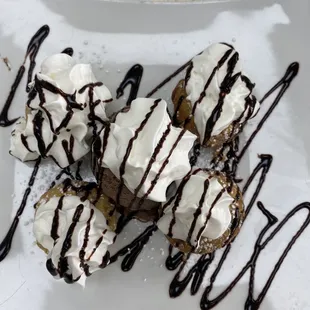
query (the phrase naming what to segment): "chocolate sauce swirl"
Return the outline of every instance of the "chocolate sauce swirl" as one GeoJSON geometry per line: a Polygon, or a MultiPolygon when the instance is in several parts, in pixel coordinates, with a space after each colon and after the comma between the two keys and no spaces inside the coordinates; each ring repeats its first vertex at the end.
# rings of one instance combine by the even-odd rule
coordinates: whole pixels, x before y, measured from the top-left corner
{"type": "Polygon", "coordinates": [[[184,64],[170,75],[161,82],[153,89],[146,95],[146,98],[150,98],[151,97],[157,92],[164,86],[180,73],[186,68],[190,65],[191,61],[191,60],[184,64]]]}
{"type": "MultiPolygon", "coordinates": [[[[169,289],[169,293],[170,297],[174,298],[180,296],[186,288],[192,279],[193,283],[191,289],[191,294],[193,295],[197,292],[201,285],[206,272],[209,266],[213,261],[214,257],[214,253],[202,255],[201,256],[196,264],[190,269],[182,280],[180,280],[180,275],[186,265],[187,260],[184,261],[176,274],[173,279],[170,285],[169,289]]],[[[188,255],[187,258],[188,259],[190,255],[188,255]]]]}
{"type": "MultiPolygon", "coordinates": [[[[156,159],[162,148],[165,141],[169,134],[171,130],[172,123],[170,122],[167,126],[167,127],[154,150],[154,151],[149,161],[143,176],[142,177],[140,182],[134,192],[134,197],[131,202],[129,206],[129,210],[133,205],[134,204],[139,192],[148,176],[154,163],[155,163],[156,159]]],[[[147,197],[146,195],[144,199],[148,198],[147,197]]]]}
{"type": "Polygon", "coordinates": [[[272,103],[267,111],[258,124],[256,128],[249,138],[244,146],[240,152],[238,156],[239,162],[243,156],[264,124],[270,116],[278,104],[297,75],[299,71],[299,62],[294,62],[289,65],[284,75],[263,97],[260,101],[261,104],[268,98],[277,90],[280,88],[280,90],[277,95],[275,99],[272,103]]]}
{"type": "Polygon", "coordinates": [[[121,265],[121,269],[126,272],[127,271],[131,270],[138,256],[141,252],[143,250],[143,246],[148,242],[153,233],[157,230],[157,226],[154,224],[148,227],[147,227],[145,231],[141,234],[128,245],[123,248],[120,250],[110,258],[110,264],[111,264],[118,260],[120,256],[125,256],[123,260],[121,265]]]}
{"type": "Polygon", "coordinates": [[[30,61],[28,72],[26,91],[29,93],[30,89],[28,85],[31,81],[34,68],[36,64],[35,60],[39,50],[46,37],[48,36],[50,30],[48,25],[44,25],[39,29],[31,39],[28,45],[23,64],[20,67],[18,71],[15,79],[11,87],[11,89],[2,109],[0,113],[0,127],[7,127],[11,125],[16,122],[17,118],[9,120],[8,117],[8,113],[14,98],[15,94],[20,83],[24,75],[25,71],[25,64],[28,57],[30,61]]]}
{"type": "Polygon", "coordinates": [[[29,180],[27,189],[25,191],[23,196],[22,201],[18,209],[11,225],[6,235],[0,244],[0,262],[4,260],[10,251],[14,235],[16,231],[17,227],[19,223],[20,217],[23,213],[24,210],[27,203],[28,198],[30,194],[38,172],[41,159],[38,159],[35,164],[33,171],[29,180]]]}
{"type": "Polygon", "coordinates": [[[55,213],[53,219],[51,230],[51,236],[54,241],[56,241],[59,237],[58,233],[59,221],[59,213],[62,209],[63,205],[63,201],[65,196],[61,196],[59,200],[57,206],[55,210],[55,213]]]}
{"type": "Polygon", "coordinates": [[[61,53],[63,53],[68,55],[72,57],[74,53],[74,52],[73,48],[69,47],[65,48],[61,53]]]}
{"type": "Polygon", "coordinates": [[[125,88],[129,85],[131,86],[130,92],[126,104],[128,106],[130,106],[131,102],[135,99],[136,99],[140,85],[141,80],[143,75],[143,67],[139,64],[135,65],[129,69],[119,87],[117,88],[116,93],[117,93],[116,98],[118,99],[122,96],[123,96],[125,88]]]}
{"type": "Polygon", "coordinates": [[[165,263],[166,268],[171,271],[176,270],[180,265],[183,261],[183,259],[185,254],[179,251],[176,254],[172,255],[173,250],[173,246],[171,245],[169,245],[168,254],[168,256],[165,263]]]}
{"type": "MultiPolygon", "coordinates": [[[[227,73],[222,82],[220,86],[220,93],[217,105],[215,107],[212,111],[211,115],[208,120],[206,124],[205,132],[203,142],[205,145],[210,138],[215,125],[219,119],[221,115],[224,102],[226,95],[229,94],[232,88],[237,80],[241,74],[240,72],[233,75],[234,70],[237,63],[239,59],[239,55],[236,51],[228,61],[227,66],[227,73]]],[[[233,49],[231,49],[226,52],[224,56],[229,55],[221,60],[213,72],[214,74],[210,76],[209,80],[208,80],[204,89],[198,101],[200,103],[206,95],[206,91],[213,78],[213,76],[217,71],[225,62],[233,51],[233,49]]],[[[193,108],[193,116],[195,112],[193,108]]],[[[197,106],[197,103],[194,104],[197,106]]]]}
{"type": "Polygon", "coordinates": [[[261,231],[255,243],[254,250],[249,261],[244,266],[240,272],[230,284],[216,297],[212,299],[208,299],[212,290],[218,274],[227,258],[231,247],[231,245],[227,246],[216,269],[210,278],[210,283],[203,293],[200,305],[201,309],[212,309],[228,295],[242,278],[247,271],[250,270],[250,274],[248,294],[245,302],[244,309],[258,309],[267,293],[277,273],[281,267],[287,255],[295,243],[309,225],[310,223],[310,203],[308,202],[301,203],[291,210],[279,224],[270,232],[270,230],[279,220],[267,210],[261,202],[257,203],[258,208],[265,216],[267,220],[267,223],[261,231]],[[305,210],[309,212],[305,220],[295,235],[290,240],[276,263],[265,284],[256,298],[254,298],[255,276],[256,264],[260,254],[264,251],[266,247],[273,239],[284,227],[290,219],[298,213],[305,210]]]}
{"type": "Polygon", "coordinates": [[[29,57],[30,63],[29,67],[27,80],[26,91],[29,92],[30,88],[29,84],[32,80],[32,77],[34,69],[36,64],[35,60],[39,50],[43,42],[48,35],[50,31],[50,29],[48,25],[43,25],[31,39],[27,48],[27,53],[25,58],[26,60],[26,57],[29,57]]]}

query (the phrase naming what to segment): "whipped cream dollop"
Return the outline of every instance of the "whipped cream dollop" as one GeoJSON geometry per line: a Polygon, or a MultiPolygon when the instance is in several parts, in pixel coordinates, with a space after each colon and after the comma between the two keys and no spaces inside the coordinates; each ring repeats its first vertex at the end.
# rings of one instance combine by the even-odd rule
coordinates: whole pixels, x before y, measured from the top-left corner
{"type": "Polygon", "coordinates": [[[199,247],[199,244],[202,237],[210,239],[216,239],[222,236],[229,227],[231,223],[231,215],[229,207],[234,200],[228,193],[226,189],[221,185],[216,177],[200,169],[196,169],[181,181],[177,181],[178,189],[175,195],[165,204],[163,204],[163,214],[157,224],[158,228],[165,234],[172,238],[185,241],[195,248],[199,247]]]}
{"type": "Polygon", "coordinates": [[[186,79],[186,88],[187,98],[191,103],[196,126],[200,136],[201,143],[205,144],[210,137],[218,135],[235,121],[241,124],[257,114],[260,104],[252,94],[254,86],[247,77],[243,74],[241,65],[239,59],[239,55],[232,46],[224,43],[217,43],[212,45],[192,59],[192,63],[188,71],[186,79]]]}
{"type": "Polygon", "coordinates": [[[51,56],[44,60],[41,66],[41,72],[36,75],[34,80],[31,84],[32,88],[26,108],[26,115],[18,120],[11,136],[10,154],[23,161],[36,160],[40,155],[44,158],[50,156],[62,168],[67,167],[88,153],[93,135],[100,131],[107,117],[105,111],[105,105],[113,99],[107,87],[96,80],[90,64],[77,64],[71,56],[62,53],[51,56]]]}
{"type": "Polygon", "coordinates": [[[108,246],[112,244],[116,234],[110,229],[104,216],[89,200],[82,200],[77,196],[63,196],[61,197],[53,197],[44,203],[40,203],[36,211],[34,223],[34,234],[39,245],[48,251],[47,267],[50,273],[56,277],[64,278],[66,282],[77,282],[84,286],[87,276],[104,267],[109,263],[109,257],[108,246]]]}
{"type": "Polygon", "coordinates": [[[138,98],[132,102],[129,110],[118,113],[114,123],[109,124],[100,134],[100,140],[95,142],[93,146],[93,150],[98,162],[99,166],[110,169],[116,177],[123,180],[125,186],[138,197],[143,197],[158,202],[165,201],[167,188],[173,181],[183,178],[190,170],[190,165],[188,155],[197,137],[188,131],[172,126],[171,119],[167,111],[167,104],[164,100],[156,99],[138,98]]]}

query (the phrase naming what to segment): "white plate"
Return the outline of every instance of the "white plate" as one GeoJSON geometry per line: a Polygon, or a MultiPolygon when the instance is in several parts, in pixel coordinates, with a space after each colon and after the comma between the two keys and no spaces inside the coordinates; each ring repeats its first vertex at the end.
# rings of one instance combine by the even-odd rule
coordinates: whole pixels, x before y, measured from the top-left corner
{"type": "MultiPolygon", "coordinates": [[[[309,27],[309,4],[307,0],[296,3],[287,0],[275,5],[272,1],[249,1],[184,5],[157,5],[109,3],[98,1],[74,1],[22,0],[8,1],[0,0],[0,57],[8,57],[12,68],[10,72],[0,61],[0,92],[4,101],[23,57],[30,37],[44,24],[49,24],[51,28],[50,34],[42,46],[37,59],[38,64],[47,56],[72,45],[77,59],[86,62],[91,62],[99,79],[107,85],[115,96],[115,91],[127,70],[135,63],[141,63],[145,69],[139,95],[143,96],[165,77],[212,42],[224,41],[234,44],[240,54],[247,72],[256,83],[256,90],[259,98],[282,77],[288,65],[293,61],[299,61],[301,66],[299,74],[252,144],[242,166],[242,173],[244,178],[258,163],[257,154],[268,153],[275,157],[259,199],[281,221],[298,203],[309,200],[309,119],[310,107],[307,94],[310,50],[307,35],[309,27]]],[[[40,168],[38,177],[17,231],[10,254],[0,265],[0,309],[48,310],[63,309],[70,310],[95,309],[198,309],[201,296],[216,265],[212,263],[202,286],[196,296],[191,296],[188,290],[176,299],[169,298],[168,289],[175,272],[167,271],[164,265],[168,246],[163,236],[158,232],[153,236],[131,271],[127,273],[121,271],[119,262],[92,276],[84,290],[79,285],[67,285],[61,281],[56,281],[45,271],[45,254],[36,247],[32,233],[33,204],[56,173],[49,164],[40,168]]],[[[309,250],[310,229],[306,229],[286,258],[261,305],[261,309],[310,309],[309,292],[310,283],[309,250]]],[[[0,128],[1,213],[0,218],[0,237],[4,236],[20,202],[32,169],[14,160],[8,153],[10,128],[0,128]]],[[[267,220],[255,206],[251,212],[214,285],[210,298],[214,298],[226,288],[250,258],[255,241],[267,220]]],[[[277,260],[295,232],[300,228],[308,213],[302,210],[292,218],[259,256],[256,269],[254,298],[261,292],[277,260]]],[[[249,270],[231,293],[214,309],[243,309],[247,295],[249,283],[249,270]]],[[[26,98],[23,81],[10,112],[10,118],[22,115],[26,98]]],[[[118,241],[117,247],[124,245],[142,230],[142,224],[132,223],[118,241]]],[[[264,104],[258,117],[246,128],[249,135],[274,98],[269,98],[264,104]]],[[[155,94],[168,100],[176,79],[155,94]]],[[[120,99],[118,104],[122,105],[126,100],[120,99]]]]}

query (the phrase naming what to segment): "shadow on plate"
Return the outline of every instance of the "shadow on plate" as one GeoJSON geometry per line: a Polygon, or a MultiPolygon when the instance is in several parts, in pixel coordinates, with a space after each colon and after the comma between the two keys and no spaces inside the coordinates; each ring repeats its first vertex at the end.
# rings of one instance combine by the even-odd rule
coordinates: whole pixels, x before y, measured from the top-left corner
{"type": "Polygon", "coordinates": [[[209,5],[204,4],[186,5],[183,4],[173,5],[164,4],[164,8],[160,5],[132,3],[125,3],[98,1],[79,1],[78,4],[75,0],[63,1],[57,1],[41,0],[50,10],[64,17],[67,22],[78,28],[88,31],[110,33],[137,33],[141,34],[146,33],[176,33],[187,32],[206,28],[209,22],[210,24],[220,10],[236,11],[236,13],[245,14],[239,10],[244,10],[264,7],[264,2],[270,4],[270,1],[235,1],[222,3],[213,3],[209,5]],[[201,5],[203,9],[197,11],[197,5],[201,5]],[[77,7],[81,14],[77,14],[77,7]],[[114,16],[118,16],[117,20],[114,16]]]}
{"type": "MultiPolygon", "coordinates": [[[[77,285],[71,286],[61,283],[55,283],[47,293],[42,308],[46,310],[63,309],[88,309],[97,310],[113,306],[113,309],[136,309],[138,310],[146,308],[150,310],[165,309],[200,309],[199,305],[203,290],[199,291],[196,296],[190,296],[189,292],[185,291],[179,298],[174,299],[168,298],[168,283],[163,280],[161,287],[164,291],[154,291],[151,286],[146,288],[142,280],[141,287],[132,288],[129,274],[128,279],[126,292],[123,287],[118,287],[116,283],[112,284],[114,293],[111,288],[98,285],[95,288],[93,285],[89,286],[84,290],[77,285]],[[102,298],[97,298],[99,294],[102,298]],[[152,299],[148,298],[152,295],[152,299]],[[152,302],[156,299],[156,303],[152,302]]],[[[248,285],[237,285],[230,294],[213,309],[217,310],[238,309],[243,309],[247,295],[248,285]]],[[[271,300],[266,296],[259,308],[261,310],[275,310],[279,309],[276,305],[272,304],[271,300]]],[[[217,286],[211,292],[216,296],[222,292],[225,287],[217,286]]],[[[105,276],[101,274],[102,281],[105,281],[105,276]]],[[[117,278],[116,274],[113,278],[117,278]]]]}

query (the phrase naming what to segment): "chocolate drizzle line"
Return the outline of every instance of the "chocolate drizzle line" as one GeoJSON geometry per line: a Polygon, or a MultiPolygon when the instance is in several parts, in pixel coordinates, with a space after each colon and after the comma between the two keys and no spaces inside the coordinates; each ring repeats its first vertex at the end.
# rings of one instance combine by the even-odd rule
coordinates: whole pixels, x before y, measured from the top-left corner
{"type": "Polygon", "coordinates": [[[176,254],[172,255],[173,250],[173,246],[171,245],[169,245],[168,254],[168,256],[165,263],[166,268],[171,271],[175,270],[179,267],[182,262],[185,255],[183,252],[178,251],[176,254]]]}
{"type": "Polygon", "coordinates": [[[56,241],[59,237],[58,233],[59,221],[59,211],[61,211],[63,206],[63,201],[65,196],[61,196],[58,202],[58,203],[57,207],[56,207],[54,216],[52,224],[51,232],[51,236],[54,241],[56,241]]]}
{"type": "Polygon", "coordinates": [[[27,52],[25,57],[25,61],[28,56],[29,56],[30,63],[29,67],[27,80],[26,91],[29,92],[30,88],[29,84],[32,80],[32,77],[34,69],[36,64],[35,60],[39,50],[43,42],[48,35],[50,31],[50,29],[48,25],[43,25],[31,39],[27,48],[27,52]]]}
{"type": "Polygon", "coordinates": [[[81,181],[83,181],[83,179],[80,173],[80,170],[83,163],[83,160],[80,160],[77,164],[77,168],[75,174],[75,179],[81,181]]]}
{"type": "Polygon", "coordinates": [[[237,183],[239,183],[243,180],[236,178],[237,168],[238,163],[237,154],[239,150],[239,136],[237,136],[231,141],[224,143],[222,147],[219,150],[218,154],[212,159],[211,163],[212,165],[212,169],[216,169],[222,160],[223,164],[223,168],[220,170],[223,172],[237,183]]]}
{"type": "MultiPolygon", "coordinates": [[[[219,119],[221,115],[224,102],[226,95],[229,94],[233,86],[237,80],[241,73],[240,72],[233,75],[234,70],[237,63],[239,59],[239,55],[236,51],[233,56],[228,60],[227,67],[227,73],[222,82],[220,86],[220,91],[218,103],[212,111],[211,115],[208,120],[206,124],[205,132],[204,137],[203,144],[206,144],[210,138],[214,127],[216,123],[219,119]]],[[[209,79],[198,101],[200,103],[206,95],[206,91],[216,71],[221,67],[231,54],[233,50],[231,49],[226,52],[216,68],[215,69],[209,79]]],[[[195,112],[193,108],[193,115],[195,112]]],[[[194,106],[198,104],[196,102],[194,106]]]]}
{"type": "MultiPolygon", "coordinates": [[[[225,188],[222,188],[220,192],[217,195],[212,203],[208,213],[204,224],[199,231],[197,235],[197,241],[200,240],[201,237],[212,215],[212,211],[223,194],[226,190],[225,188]]],[[[195,214],[194,220],[197,220],[197,218],[195,218],[199,216],[199,212],[198,215],[195,214]]],[[[206,191],[206,189],[205,188],[203,194],[205,197],[206,191]]],[[[201,209],[202,207],[202,205],[203,201],[201,204],[201,209]]]]}
{"type": "Polygon", "coordinates": [[[28,183],[28,186],[24,193],[23,198],[14,218],[12,223],[8,231],[8,232],[0,244],[0,262],[3,261],[10,251],[14,235],[16,231],[19,221],[20,217],[22,214],[24,210],[27,203],[28,198],[30,194],[38,172],[41,159],[39,158],[36,162],[32,173],[28,183]]]}
{"type": "Polygon", "coordinates": [[[154,224],[148,227],[147,227],[145,231],[141,234],[128,245],[123,248],[120,250],[110,258],[110,264],[111,264],[118,260],[119,257],[124,256],[125,256],[123,260],[121,265],[121,269],[126,272],[127,271],[131,270],[138,256],[141,252],[143,250],[143,246],[147,243],[149,239],[156,230],[157,230],[157,226],[154,224]]]}
{"type": "Polygon", "coordinates": [[[280,90],[276,97],[263,117],[258,124],[256,128],[252,134],[247,141],[245,145],[240,152],[238,156],[239,161],[243,156],[250,145],[264,124],[278,104],[290,85],[297,75],[299,71],[299,62],[294,62],[289,65],[283,77],[280,81],[273,86],[263,97],[260,101],[261,104],[272,94],[280,87],[280,90]]]}
{"type": "Polygon", "coordinates": [[[73,164],[75,161],[73,157],[74,139],[73,135],[70,136],[69,144],[67,140],[63,140],[62,143],[63,148],[67,157],[69,165],[73,164]]]}
{"type": "Polygon", "coordinates": [[[176,126],[180,126],[181,124],[182,123],[178,121],[178,113],[182,105],[183,101],[185,98],[186,97],[182,95],[182,97],[181,95],[176,106],[175,112],[172,118],[173,125],[176,126]]]}
{"type": "Polygon", "coordinates": [[[152,90],[146,95],[146,98],[149,98],[158,91],[171,80],[186,68],[191,62],[191,60],[184,64],[170,75],[160,83],[152,90]]]}
{"type": "MultiPolygon", "coordinates": [[[[189,230],[188,236],[186,242],[191,245],[191,241],[192,235],[196,226],[197,221],[199,216],[200,216],[208,189],[209,187],[209,178],[207,178],[204,183],[204,187],[203,192],[201,196],[201,198],[199,202],[198,207],[193,215],[194,219],[189,230]]],[[[214,203],[211,207],[209,213],[211,217],[211,211],[214,205],[214,203]]],[[[201,238],[197,237],[197,241],[201,238]]],[[[209,215],[206,217],[208,218],[209,215]]],[[[210,219],[207,219],[207,220],[208,221],[210,219]]],[[[202,235],[202,232],[201,233],[202,235]]]]}
{"type": "Polygon", "coordinates": [[[116,199],[116,205],[120,207],[120,199],[124,184],[124,180],[123,177],[125,173],[125,167],[135,140],[137,139],[139,134],[143,129],[156,108],[161,100],[162,99],[156,99],[151,107],[149,112],[146,114],[144,119],[136,130],[134,136],[129,140],[125,155],[119,169],[120,181],[120,185],[119,185],[117,194],[116,199]]]}
{"type": "Polygon", "coordinates": [[[49,189],[50,189],[55,186],[57,181],[65,174],[71,178],[71,179],[75,179],[79,180],[78,178],[73,176],[70,170],[70,167],[67,167],[63,169],[58,173],[60,174],[57,174],[54,180],[49,187],[49,189]]]}
{"type": "Polygon", "coordinates": [[[172,125],[171,121],[167,126],[167,127],[157,145],[155,148],[153,153],[149,161],[144,174],[142,177],[140,182],[134,192],[134,197],[130,203],[129,207],[127,208],[131,209],[136,199],[138,194],[151,170],[152,166],[156,160],[156,159],[162,148],[165,141],[171,130],[172,125]]]}
{"type": "Polygon", "coordinates": [[[79,204],[81,205],[78,205],[72,219],[72,223],[68,229],[67,234],[63,243],[62,248],[60,252],[60,256],[58,266],[58,272],[61,278],[64,277],[66,278],[66,273],[68,270],[68,258],[66,257],[65,256],[68,251],[71,247],[72,243],[72,236],[76,226],[83,212],[84,208],[83,204],[79,204]]]}
{"type": "Polygon", "coordinates": [[[129,85],[131,86],[130,93],[127,100],[126,105],[129,106],[134,99],[136,99],[140,85],[141,80],[143,75],[143,67],[139,64],[135,65],[129,69],[119,87],[117,88],[116,93],[116,98],[118,99],[122,96],[123,96],[125,88],[129,85]]]}
{"type": "Polygon", "coordinates": [[[168,237],[172,237],[173,236],[173,232],[172,231],[174,226],[176,222],[176,216],[175,214],[178,207],[182,199],[183,191],[188,181],[190,180],[191,176],[197,174],[197,173],[202,170],[199,168],[192,172],[193,173],[190,172],[184,177],[176,192],[176,193],[167,203],[163,205],[163,211],[174,201],[172,209],[172,219],[170,223],[169,228],[167,235],[168,237]]]}
{"type": "Polygon", "coordinates": [[[8,113],[14,98],[17,89],[22,79],[25,72],[25,64],[28,57],[29,57],[30,63],[28,71],[27,86],[26,88],[27,92],[30,90],[28,83],[30,83],[32,78],[33,71],[35,67],[36,62],[35,61],[37,54],[43,42],[49,33],[49,28],[47,25],[43,25],[35,34],[30,41],[25,55],[23,64],[20,67],[18,71],[15,79],[11,87],[11,89],[2,109],[0,113],[0,127],[7,127],[11,125],[16,122],[17,118],[10,120],[8,118],[8,113]]]}
{"type": "Polygon", "coordinates": [[[80,262],[81,267],[83,268],[87,276],[90,276],[89,268],[85,262],[85,258],[87,245],[89,240],[89,235],[91,227],[91,221],[93,217],[94,213],[94,209],[91,209],[90,216],[87,222],[85,232],[83,244],[79,254],[80,262]]]}
{"type": "Polygon", "coordinates": [[[99,99],[95,101],[94,100],[94,88],[103,86],[103,82],[97,82],[93,83],[90,83],[83,86],[78,92],[80,94],[84,93],[88,88],[89,106],[90,112],[88,115],[88,117],[90,121],[89,126],[93,127],[93,137],[97,136],[98,132],[96,121],[102,124],[102,126],[107,125],[105,121],[101,118],[97,116],[95,112],[95,109],[101,102],[106,103],[111,102],[114,100],[112,98],[102,101],[99,99]]]}
{"type": "Polygon", "coordinates": [[[63,53],[68,55],[72,57],[74,53],[74,52],[73,48],[69,47],[65,48],[61,53],[63,53]]]}
{"type": "Polygon", "coordinates": [[[201,255],[198,261],[186,274],[182,281],[180,279],[180,275],[186,265],[187,261],[189,257],[188,255],[187,258],[182,264],[172,281],[169,288],[169,293],[170,297],[174,298],[180,296],[186,288],[192,279],[191,291],[190,289],[191,295],[197,294],[196,293],[199,289],[201,285],[206,272],[209,266],[213,261],[215,253],[210,254],[201,255]]]}
{"type": "Polygon", "coordinates": [[[190,158],[190,163],[191,167],[195,166],[197,162],[198,158],[200,154],[200,149],[201,145],[198,143],[196,143],[193,148],[193,153],[191,157],[190,158]]]}
{"type": "MultiPolygon", "coordinates": [[[[93,151],[95,155],[94,158],[94,160],[96,160],[95,157],[99,158],[99,160],[98,167],[102,167],[102,164],[105,152],[108,142],[109,134],[111,129],[111,125],[109,123],[104,130],[103,140],[101,144],[101,138],[95,139],[95,140],[93,144],[93,151]],[[102,147],[102,152],[101,150],[102,147]]],[[[98,176],[97,177],[100,188],[101,186],[103,173],[103,169],[98,168],[99,170],[98,176]]],[[[97,164],[93,163],[93,168],[97,166],[95,165],[97,164]]]]}

